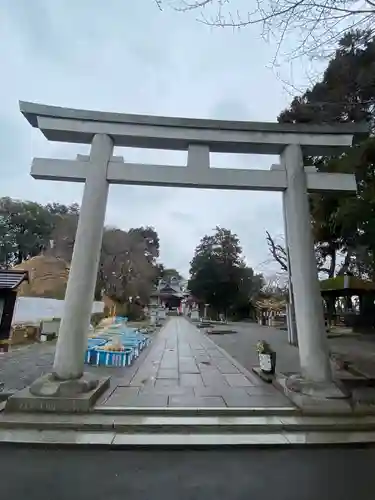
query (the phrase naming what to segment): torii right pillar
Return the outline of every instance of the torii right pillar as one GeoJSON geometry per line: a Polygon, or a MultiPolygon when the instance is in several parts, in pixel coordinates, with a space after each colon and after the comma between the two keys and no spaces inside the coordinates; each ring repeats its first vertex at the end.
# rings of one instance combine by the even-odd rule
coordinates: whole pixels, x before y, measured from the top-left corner
{"type": "Polygon", "coordinates": [[[306,176],[301,148],[298,144],[286,146],[281,155],[281,162],[286,171],[287,181],[287,187],[284,197],[284,201],[290,261],[290,268],[296,318],[301,374],[290,377],[284,380],[284,387],[289,396],[296,394],[295,402],[300,406],[304,406],[303,396],[308,396],[307,401],[310,402],[311,396],[324,399],[338,399],[345,398],[345,393],[333,382],[324,318],[324,314],[319,283],[312,230],[306,176]]]}

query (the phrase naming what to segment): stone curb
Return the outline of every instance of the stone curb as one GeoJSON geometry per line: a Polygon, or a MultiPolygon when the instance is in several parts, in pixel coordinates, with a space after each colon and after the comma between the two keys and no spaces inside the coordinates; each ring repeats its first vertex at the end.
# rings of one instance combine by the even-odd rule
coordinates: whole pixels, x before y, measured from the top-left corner
{"type": "Polygon", "coordinates": [[[44,431],[0,430],[0,446],[20,446],[50,448],[58,448],[65,447],[118,449],[127,448],[163,448],[167,449],[226,448],[284,448],[333,446],[347,447],[360,445],[365,446],[375,444],[375,433],[357,432],[349,433],[335,433],[331,434],[315,432],[302,433],[284,432],[277,433],[239,434],[186,434],[182,435],[170,434],[125,434],[109,432],[44,431]]]}
{"type": "Polygon", "coordinates": [[[370,432],[375,434],[375,416],[353,417],[338,417],[271,415],[245,415],[241,416],[235,415],[230,416],[221,414],[187,416],[183,410],[179,415],[103,415],[98,414],[82,415],[53,415],[36,413],[32,414],[2,414],[0,421],[0,431],[11,430],[57,431],[108,432],[114,432],[119,431],[128,433],[183,434],[190,433],[195,434],[216,433],[220,435],[230,432],[236,435],[240,432],[245,435],[266,431],[270,434],[276,432],[327,432],[334,434],[341,432],[370,432]]]}
{"type": "Polygon", "coordinates": [[[223,407],[216,408],[214,407],[202,407],[198,408],[192,407],[136,407],[114,406],[97,406],[92,410],[96,414],[121,415],[126,415],[155,416],[159,415],[178,416],[225,416],[229,417],[238,416],[284,416],[286,415],[297,416],[302,413],[296,408],[292,407],[223,407]]]}

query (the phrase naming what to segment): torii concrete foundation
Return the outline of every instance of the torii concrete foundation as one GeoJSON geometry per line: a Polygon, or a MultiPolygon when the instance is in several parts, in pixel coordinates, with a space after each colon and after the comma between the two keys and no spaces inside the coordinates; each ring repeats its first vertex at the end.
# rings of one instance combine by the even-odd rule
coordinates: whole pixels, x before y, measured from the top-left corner
{"type": "MultiPolygon", "coordinates": [[[[90,405],[107,382],[94,380],[83,373],[84,350],[96,280],[109,183],[239,190],[259,190],[284,192],[288,244],[302,374],[284,382],[286,392],[296,396],[297,404],[304,405],[304,398],[310,401],[343,401],[345,396],[332,379],[312,237],[307,192],[333,191],[352,192],[357,189],[354,175],[307,172],[302,163],[302,154],[314,155],[337,154],[352,145],[353,134],[368,132],[364,127],[351,125],[327,126],[218,121],[131,115],[77,110],[20,102],[20,109],[32,126],[39,128],[48,140],[92,144],[90,157],[79,156],[76,160],[33,159],[31,174],[34,178],[85,183],[85,187],[66,296],[65,308],[58,339],[53,374],[35,382],[29,390],[34,398],[39,398],[41,410],[45,411],[45,399],[58,399],[90,393],[90,405]],[[128,164],[121,158],[112,157],[113,146],[188,150],[188,162],[185,168],[169,166],[128,164]],[[255,170],[217,169],[210,167],[210,152],[277,154],[281,157],[281,167],[269,171],[255,170]]],[[[19,397],[8,402],[9,409],[26,409],[19,397]]],[[[38,408],[34,400],[33,411],[38,408]]]]}

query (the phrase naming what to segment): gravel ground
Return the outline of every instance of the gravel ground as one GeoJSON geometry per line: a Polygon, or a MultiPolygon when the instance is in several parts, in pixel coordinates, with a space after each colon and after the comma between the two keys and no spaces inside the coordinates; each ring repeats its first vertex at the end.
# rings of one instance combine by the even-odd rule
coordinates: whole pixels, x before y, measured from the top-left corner
{"type": "MultiPolygon", "coordinates": [[[[29,385],[35,380],[42,375],[50,372],[53,364],[56,341],[34,344],[16,349],[8,352],[0,354],[0,382],[4,383],[4,390],[9,391],[20,390],[29,385]]],[[[112,376],[111,382],[111,386],[115,386],[117,382],[125,377],[128,379],[133,372],[138,368],[148,350],[147,348],[131,367],[121,367],[117,368],[111,367],[92,367],[85,364],[85,371],[92,372],[100,376],[112,376]]]]}
{"type": "Polygon", "coordinates": [[[46,343],[34,344],[12,350],[7,353],[0,353],[0,380],[4,385],[6,390],[16,390],[21,389],[29,385],[37,378],[50,371],[53,363],[56,342],[44,342],[46,343]]]}

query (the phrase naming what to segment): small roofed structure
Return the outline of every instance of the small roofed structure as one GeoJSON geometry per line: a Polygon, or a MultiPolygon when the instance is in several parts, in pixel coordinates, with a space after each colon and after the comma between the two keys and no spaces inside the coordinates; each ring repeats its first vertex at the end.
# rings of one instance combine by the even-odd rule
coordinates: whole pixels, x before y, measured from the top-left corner
{"type": "Polygon", "coordinates": [[[186,294],[181,285],[181,281],[178,277],[173,277],[167,280],[160,280],[158,285],[154,291],[150,296],[152,302],[156,305],[164,306],[167,309],[176,309],[180,307],[182,301],[186,295],[186,294]]]}
{"type": "Polygon", "coordinates": [[[285,299],[273,297],[264,298],[257,300],[255,304],[257,311],[257,316],[259,324],[262,325],[274,326],[279,322],[285,323],[286,319],[286,305],[287,303],[285,299]]]}
{"type": "Polygon", "coordinates": [[[368,280],[364,280],[354,276],[344,275],[327,279],[320,282],[322,296],[325,302],[327,320],[329,325],[343,323],[356,329],[375,329],[375,283],[368,280]],[[344,298],[344,304],[342,308],[339,308],[338,299],[344,298]],[[353,301],[354,297],[359,297],[355,304],[353,301]]]}
{"type": "Polygon", "coordinates": [[[0,352],[7,352],[9,347],[9,340],[13,315],[17,297],[18,287],[24,282],[29,280],[28,272],[23,270],[0,270],[0,352]]]}
{"type": "Polygon", "coordinates": [[[344,275],[331,278],[327,279],[320,282],[321,286],[322,294],[326,295],[334,295],[338,293],[338,292],[343,296],[363,295],[369,292],[375,292],[375,283],[367,280],[364,280],[354,276],[344,275]]]}

